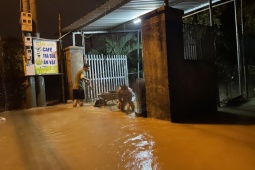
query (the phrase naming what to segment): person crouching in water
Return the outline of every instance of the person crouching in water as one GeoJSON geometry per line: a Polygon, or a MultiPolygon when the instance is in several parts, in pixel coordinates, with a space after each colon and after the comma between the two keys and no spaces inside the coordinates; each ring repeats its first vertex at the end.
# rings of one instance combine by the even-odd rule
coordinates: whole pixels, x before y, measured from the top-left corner
{"type": "Polygon", "coordinates": [[[74,78],[73,93],[73,99],[74,99],[73,103],[73,107],[75,107],[77,106],[77,102],[79,102],[79,106],[83,106],[83,101],[85,97],[84,90],[84,81],[92,90],[92,87],[88,78],[86,72],[88,72],[90,67],[89,64],[84,63],[83,69],[79,70],[76,74],[74,78]]]}
{"type": "Polygon", "coordinates": [[[125,110],[126,105],[127,107],[127,112],[130,108],[131,107],[133,113],[135,109],[134,100],[135,102],[135,94],[132,90],[132,89],[125,85],[122,85],[117,91],[118,104],[118,108],[122,111],[124,112],[125,110]]]}

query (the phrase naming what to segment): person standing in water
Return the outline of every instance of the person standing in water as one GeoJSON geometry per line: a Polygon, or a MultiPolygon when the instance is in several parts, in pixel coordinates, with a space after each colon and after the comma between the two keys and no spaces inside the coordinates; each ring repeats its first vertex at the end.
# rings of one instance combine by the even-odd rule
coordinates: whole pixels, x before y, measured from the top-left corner
{"type": "Polygon", "coordinates": [[[83,69],[79,70],[76,74],[74,79],[73,92],[73,107],[76,107],[78,102],[80,107],[83,106],[83,101],[85,97],[84,88],[85,88],[85,84],[88,85],[92,90],[92,87],[88,78],[87,77],[87,73],[85,72],[88,72],[90,68],[89,64],[85,63],[83,67],[83,69]]]}

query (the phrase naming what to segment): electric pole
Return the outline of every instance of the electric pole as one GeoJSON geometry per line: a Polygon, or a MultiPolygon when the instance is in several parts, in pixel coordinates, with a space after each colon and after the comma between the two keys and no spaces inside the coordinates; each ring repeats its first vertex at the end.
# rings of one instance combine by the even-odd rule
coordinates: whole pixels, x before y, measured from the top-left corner
{"type": "Polygon", "coordinates": [[[29,0],[30,12],[32,13],[33,25],[33,32],[35,37],[39,37],[39,26],[37,18],[37,12],[36,3],[37,5],[36,0],[29,0]]]}

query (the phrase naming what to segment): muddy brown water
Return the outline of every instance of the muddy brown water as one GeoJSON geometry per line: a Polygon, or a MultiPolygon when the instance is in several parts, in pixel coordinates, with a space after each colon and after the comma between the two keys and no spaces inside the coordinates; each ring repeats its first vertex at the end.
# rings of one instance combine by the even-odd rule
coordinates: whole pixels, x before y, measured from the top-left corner
{"type": "Polygon", "coordinates": [[[97,108],[88,103],[82,107],[72,108],[71,104],[59,104],[59,105],[15,111],[9,111],[0,113],[0,117],[5,117],[6,121],[0,121],[0,169],[7,170],[125,170],[205,170],[251,170],[255,169],[255,123],[245,124],[214,124],[174,123],[157,119],[136,117],[132,114],[126,114],[118,111],[115,106],[97,108]]]}

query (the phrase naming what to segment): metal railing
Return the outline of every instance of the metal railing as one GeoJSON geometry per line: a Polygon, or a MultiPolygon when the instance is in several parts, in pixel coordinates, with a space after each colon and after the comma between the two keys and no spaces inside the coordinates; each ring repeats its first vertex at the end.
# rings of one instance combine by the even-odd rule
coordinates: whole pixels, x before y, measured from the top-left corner
{"type": "Polygon", "coordinates": [[[215,62],[214,37],[212,27],[198,26],[200,25],[183,24],[183,30],[184,50],[184,58],[185,60],[202,61],[211,62],[215,62]]]}

